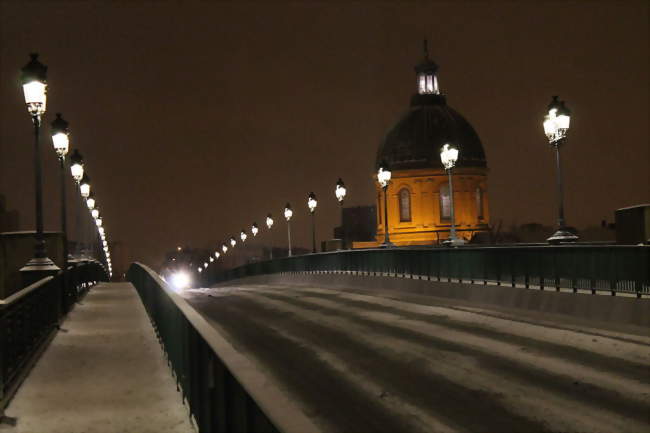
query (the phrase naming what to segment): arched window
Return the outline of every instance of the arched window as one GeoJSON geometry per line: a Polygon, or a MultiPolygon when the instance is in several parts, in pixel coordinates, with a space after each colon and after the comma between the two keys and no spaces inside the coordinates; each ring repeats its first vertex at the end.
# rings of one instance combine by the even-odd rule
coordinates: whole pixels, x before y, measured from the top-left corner
{"type": "Polygon", "coordinates": [[[440,198],[440,220],[450,220],[451,216],[451,203],[449,191],[449,185],[450,184],[446,183],[440,186],[439,194],[440,198]]]}
{"type": "Polygon", "coordinates": [[[477,214],[478,220],[480,220],[484,219],[484,209],[483,192],[481,188],[477,186],[476,191],[476,200],[477,214]]]}
{"type": "Polygon", "coordinates": [[[404,188],[400,190],[399,195],[400,222],[406,222],[411,221],[411,212],[410,193],[408,189],[404,188]]]}

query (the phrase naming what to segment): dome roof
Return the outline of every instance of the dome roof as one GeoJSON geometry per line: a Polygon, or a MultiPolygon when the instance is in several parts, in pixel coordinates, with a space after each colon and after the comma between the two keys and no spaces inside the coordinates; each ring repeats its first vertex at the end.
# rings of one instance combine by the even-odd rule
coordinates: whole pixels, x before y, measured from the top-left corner
{"type": "Polygon", "coordinates": [[[426,168],[444,169],[440,159],[440,149],[446,143],[452,143],[459,148],[459,158],[455,167],[487,167],[484,151],[480,140],[474,129],[464,117],[446,104],[445,96],[438,94],[417,94],[412,97],[410,109],[387,134],[377,153],[376,166],[377,170],[382,161],[386,161],[391,170],[400,170],[426,168]]]}

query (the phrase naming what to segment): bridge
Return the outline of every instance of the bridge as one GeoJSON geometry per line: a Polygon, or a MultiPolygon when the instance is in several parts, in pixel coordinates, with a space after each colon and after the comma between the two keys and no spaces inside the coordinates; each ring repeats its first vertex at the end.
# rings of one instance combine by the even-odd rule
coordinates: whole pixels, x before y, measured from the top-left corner
{"type": "Polygon", "coordinates": [[[145,264],[132,263],[125,282],[108,282],[105,268],[95,261],[73,263],[63,272],[32,284],[2,301],[2,377],[4,428],[18,432],[146,431],[203,432],[240,431],[323,432],[350,431],[441,431],[530,432],[553,431],[638,432],[650,429],[650,309],[649,246],[540,246],[372,249],[310,254],[252,263],[222,272],[204,272],[195,287],[179,291],[145,264]]]}

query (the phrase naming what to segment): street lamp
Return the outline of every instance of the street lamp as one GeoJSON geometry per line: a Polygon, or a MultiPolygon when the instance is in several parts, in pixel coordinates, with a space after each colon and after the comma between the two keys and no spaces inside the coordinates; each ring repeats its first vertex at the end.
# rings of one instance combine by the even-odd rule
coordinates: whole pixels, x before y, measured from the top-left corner
{"type": "Polygon", "coordinates": [[[221,254],[217,251],[215,251],[214,255],[216,259],[219,259],[220,255],[221,254]]]}
{"type": "Polygon", "coordinates": [[[222,244],[222,248],[223,254],[226,254],[228,250],[228,246],[227,248],[226,244],[222,244]]]}
{"type": "MultiPolygon", "coordinates": [[[[34,255],[21,270],[21,272],[34,272],[50,274],[60,270],[47,256],[45,241],[43,233],[42,194],[42,178],[39,145],[39,138],[41,119],[46,110],[46,85],[47,67],[37,60],[39,54],[30,54],[31,61],[21,69],[21,79],[26,105],[34,126],[34,157],[35,179],[35,195],[36,229],[34,255]]],[[[39,274],[29,275],[27,283],[30,283],[41,278],[39,274]]]]}
{"type": "Polygon", "coordinates": [[[94,192],[90,192],[90,194],[86,200],[86,202],[88,209],[92,211],[95,207],[96,203],[94,192]]]}
{"type": "MultiPolygon", "coordinates": [[[[272,227],[274,223],[274,221],[271,213],[268,213],[266,219],[267,230],[271,230],[272,227]]],[[[273,243],[271,238],[270,242],[269,255],[269,259],[272,260],[273,258],[273,243]]]]}
{"type": "Polygon", "coordinates": [[[84,199],[88,198],[90,194],[91,185],[90,184],[90,179],[88,175],[84,171],[84,174],[79,184],[80,194],[84,199]]]}
{"type": "Polygon", "coordinates": [[[247,237],[247,235],[244,229],[242,229],[240,233],[240,237],[243,244],[246,241],[247,237]]]}
{"type": "Polygon", "coordinates": [[[76,148],[72,154],[70,158],[70,164],[71,174],[78,186],[81,181],[84,173],[84,167],[83,158],[76,148]]]}
{"type": "Polygon", "coordinates": [[[236,239],[233,237],[231,237],[230,240],[231,247],[233,247],[234,248],[236,244],[236,239]]]}
{"type": "Polygon", "coordinates": [[[447,143],[442,146],[440,155],[441,161],[448,174],[449,182],[450,212],[451,225],[449,238],[443,243],[454,246],[465,244],[464,239],[457,238],[455,224],[455,216],[453,196],[452,170],[459,156],[459,151],[457,147],[452,144],[447,143]]]}
{"type": "Polygon", "coordinates": [[[103,223],[103,221],[101,217],[100,217],[96,219],[95,222],[97,226],[98,227],[102,227],[103,223]]]}
{"type": "Polygon", "coordinates": [[[312,191],[308,195],[307,203],[312,219],[312,253],[316,253],[316,246],[315,225],[315,212],[317,205],[317,200],[315,195],[312,191]]]}
{"type": "Polygon", "coordinates": [[[291,257],[292,255],[291,241],[290,220],[293,214],[293,212],[291,208],[290,203],[286,203],[284,211],[284,216],[287,222],[288,238],[288,256],[291,257]]]}
{"type": "Polygon", "coordinates": [[[56,118],[51,124],[51,130],[53,146],[59,160],[60,166],[61,215],[61,228],[63,235],[63,255],[64,271],[67,271],[68,259],[68,251],[66,199],[65,178],[65,158],[69,149],[69,124],[62,117],[61,113],[56,113],[56,118]]]}
{"type": "Polygon", "coordinates": [[[91,210],[91,215],[93,219],[95,219],[99,218],[100,213],[98,208],[95,208],[91,210]]]}
{"type": "Polygon", "coordinates": [[[339,178],[336,184],[335,193],[337,199],[340,205],[342,206],[347,192],[345,185],[342,179],[340,178],[339,178]]]}
{"type": "Polygon", "coordinates": [[[385,231],[384,242],[379,247],[392,247],[395,245],[390,242],[389,235],[388,215],[387,210],[388,203],[387,202],[387,190],[392,174],[389,167],[387,162],[385,160],[380,163],[377,175],[377,180],[379,184],[383,190],[384,196],[384,233],[385,231]]]}
{"type": "Polygon", "coordinates": [[[259,231],[258,225],[254,222],[251,227],[251,232],[255,238],[259,231]]]}
{"type": "Polygon", "coordinates": [[[560,153],[560,146],[566,143],[570,122],[570,111],[565,105],[564,101],[559,101],[558,96],[554,96],[548,107],[548,114],[544,116],[543,127],[550,145],[555,148],[556,158],[557,188],[558,206],[558,230],[546,240],[550,243],[573,242],[578,241],[578,237],[567,229],[564,216],[562,172],[561,174],[560,153]]]}

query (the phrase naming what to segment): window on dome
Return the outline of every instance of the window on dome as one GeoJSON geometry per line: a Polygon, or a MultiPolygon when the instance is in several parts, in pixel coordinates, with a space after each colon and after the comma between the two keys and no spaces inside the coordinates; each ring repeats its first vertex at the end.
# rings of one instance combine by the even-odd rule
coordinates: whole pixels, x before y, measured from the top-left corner
{"type": "Polygon", "coordinates": [[[451,203],[449,191],[449,184],[447,183],[442,185],[441,186],[439,191],[440,199],[440,220],[450,220],[451,216],[451,203]]]}
{"type": "Polygon", "coordinates": [[[478,220],[483,220],[484,218],[484,207],[483,192],[481,188],[477,186],[476,191],[476,200],[477,214],[478,220]]]}
{"type": "Polygon", "coordinates": [[[411,213],[410,192],[405,188],[400,190],[399,194],[400,222],[406,222],[411,221],[411,213]]]}

